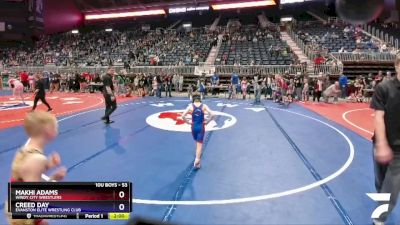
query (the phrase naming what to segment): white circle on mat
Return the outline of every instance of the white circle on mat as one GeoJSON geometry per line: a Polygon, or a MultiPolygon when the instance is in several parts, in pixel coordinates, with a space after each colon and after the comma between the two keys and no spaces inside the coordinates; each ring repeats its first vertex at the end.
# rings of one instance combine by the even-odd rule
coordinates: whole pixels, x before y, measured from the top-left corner
{"type": "MultiPolygon", "coordinates": [[[[11,100],[9,101],[0,101],[0,111],[5,110],[15,110],[24,108],[28,108],[33,106],[33,101],[25,101],[25,104],[22,103],[21,100],[11,100]]],[[[42,103],[38,103],[38,105],[40,104],[42,103]]]]}
{"type": "Polygon", "coordinates": [[[163,205],[218,205],[233,204],[244,203],[272,199],[292,195],[310,190],[331,181],[341,175],[351,164],[354,158],[355,151],[354,146],[349,137],[347,136],[341,131],[335,127],[323,121],[310,116],[288,110],[278,108],[270,107],[266,107],[266,108],[285,112],[304,117],[313,120],[326,126],[330,128],[344,138],[347,143],[349,147],[349,155],[345,163],[336,171],[330,175],[322,179],[310,184],[300,187],[292,189],[274,193],[253,196],[240,198],[224,199],[205,200],[175,201],[157,200],[143,199],[132,199],[133,203],[138,204],[163,205]]]}
{"type": "MultiPolygon", "coordinates": [[[[269,109],[277,110],[289,113],[307,118],[315,121],[324,125],[333,130],[345,139],[349,147],[349,155],[345,163],[336,171],[330,175],[322,179],[304,186],[292,189],[274,193],[252,196],[248,197],[227,199],[203,200],[177,201],[160,200],[144,199],[132,199],[132,202],[136,204],[165,205],[215,205],[234,204],[250,202],[259,201],[277,198],[292,195],[303,192],[308,191],[319,186],[327,183],[338,177],[345,171],[346,171],[351,164],[354,159],[355,153],[354,145],[348,136],[341,131],[335,127],[323,121],[310,116],[288,110],[278,108],[270,107],[265,107],[269,109]]],[[[63,121],[92,112],[97,111],[102,109],[96,109],[83,112],[60,119],[59,121],[63,121]]],[[[133,103],[118,105],[123,107],[133,105],[133,103]]]]}

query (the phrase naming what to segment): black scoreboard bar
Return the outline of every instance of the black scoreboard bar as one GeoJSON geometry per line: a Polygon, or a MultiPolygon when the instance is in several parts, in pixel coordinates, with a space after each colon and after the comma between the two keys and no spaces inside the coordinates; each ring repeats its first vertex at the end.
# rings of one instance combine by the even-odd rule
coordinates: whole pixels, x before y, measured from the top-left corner
{"type": "Polygon", "coordinates": [[[132,186],[131,182],[41,182],[13,182],[9,183],[8,198],[8,212],[11,213],[13,219],[128,219],[131,211],[132,213],[132,186]]]}

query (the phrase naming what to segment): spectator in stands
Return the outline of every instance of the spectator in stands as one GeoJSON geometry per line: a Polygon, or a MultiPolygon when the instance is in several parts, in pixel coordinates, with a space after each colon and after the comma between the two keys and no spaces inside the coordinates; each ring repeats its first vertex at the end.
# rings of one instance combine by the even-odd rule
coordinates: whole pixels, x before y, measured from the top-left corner
{"type": "Polygon", "coordinates": [[[383,79],[383,81],[389,80],[393,77],[392,76],[390,71],[388,71],[387,70],[386,75],[383,79]]]}
{"type": "Polygon", "coordinates": [[[341,91],[341,98],[343,98],[343,99],[347,97],[347,90],[348,84],[348,80],[346,75],[342,74],[339,78],[339,82],[341,91]]]}
{"type": "Polygon", "coordinates": [[[380,47],[380,52],[383,52],[381,53],[386,52],[388,51],[388,49],[386,43],[382,43],[382,45],[380,47]]]}
{"type": "Polygon", "coordinates": [[[341,53],[347,53],[347,50],[343,47],[341,47],[338,52],[341,53]]]}
{"type": "Polygon", "coordinates": [[[317,56],[314,60],[314,62],[316,65],[320,65],[324,63],[325,63],[325,58],[320,54],[318,55],[317,56]]]}

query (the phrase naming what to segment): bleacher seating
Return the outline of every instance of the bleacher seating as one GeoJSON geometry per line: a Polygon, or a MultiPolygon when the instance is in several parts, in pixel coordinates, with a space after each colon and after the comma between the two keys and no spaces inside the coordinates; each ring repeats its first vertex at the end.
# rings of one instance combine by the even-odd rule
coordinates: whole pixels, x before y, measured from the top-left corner
{"type": "Polygon", "coordinates": [[[254,28],[243,28],[239,31],[232,34],[227,34],[223,37],[223,41],[218,53],[215,64],[218,65],[288,65],[292,64],[294,60],[294,56],[287,44],[280,39],[280,34],[278,31],[264,30],[258,30],[254,28]]]}
{"type": "Polygon", "coordinates": [[[186,65],[197,65],[200,63],[205,61],[207,57],[211,47],[212,35],[208,35],[203,31],[195,34],[188,35],[186,34],[182,34],[172,37],[173,40],[169,42],[169,46],[163,49],[164,50],[161,54],[160,60],[160,64],[165,65],[176,65],[180,63],[184,63],[186,65]]]}
{"type": "Polygon", "coordinates": [[[341,51],[348,52],[358,51],[362,52],[369,51],[376,51],[379,49],[373,41],[371,37],[366,35],[356,28],[351,26],[339,26],[335,25],[323,24],[319,22],[314,22],[310,24],[307,23],[299,26],[294,30],[306,44],[316,44],[323,47],[331,52],[337,52],[341,51]]]}

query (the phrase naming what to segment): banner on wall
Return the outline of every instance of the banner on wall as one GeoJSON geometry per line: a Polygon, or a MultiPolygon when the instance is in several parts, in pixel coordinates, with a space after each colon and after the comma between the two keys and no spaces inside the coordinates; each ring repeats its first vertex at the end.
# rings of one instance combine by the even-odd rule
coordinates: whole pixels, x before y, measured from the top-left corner
{"type": "Polygon", "coordinates": [[[34,21],[38,23],[43,23],[44,21],[44,4],[43,0],[28,0],[28,10],[30,15],[29,19],[30,21],[34,21]]]}

